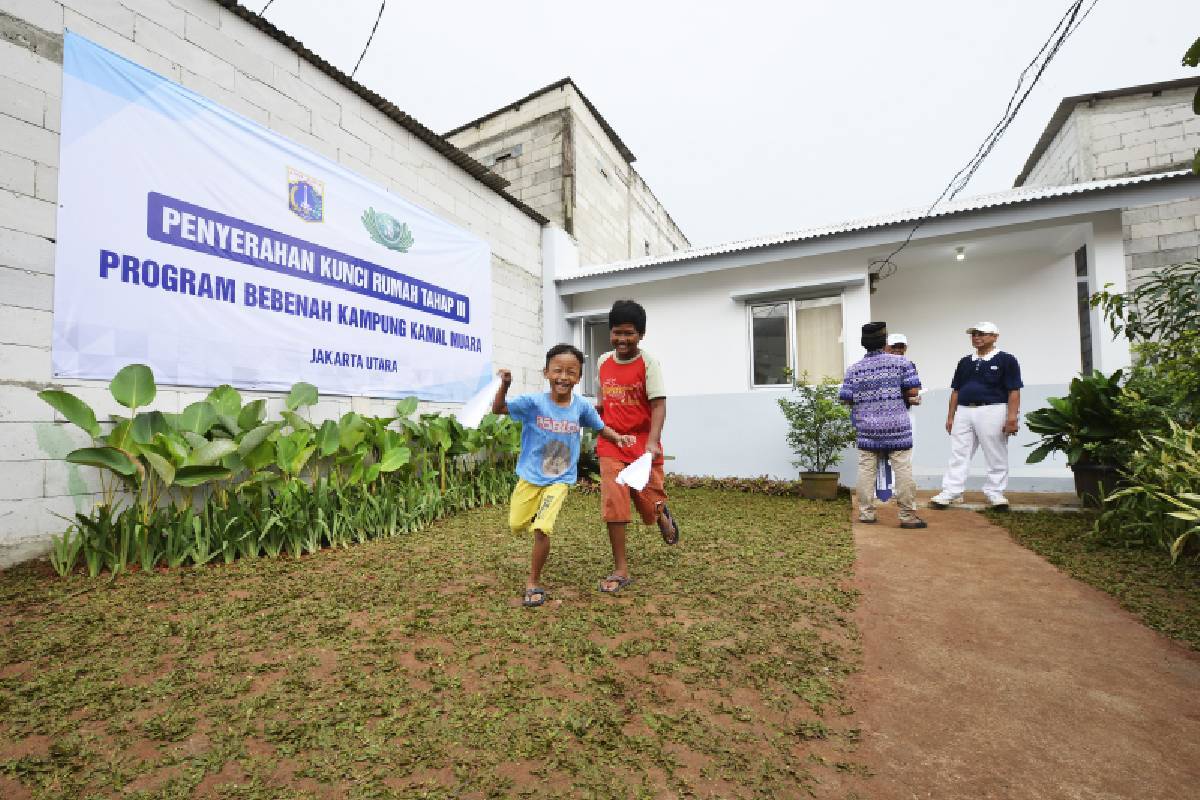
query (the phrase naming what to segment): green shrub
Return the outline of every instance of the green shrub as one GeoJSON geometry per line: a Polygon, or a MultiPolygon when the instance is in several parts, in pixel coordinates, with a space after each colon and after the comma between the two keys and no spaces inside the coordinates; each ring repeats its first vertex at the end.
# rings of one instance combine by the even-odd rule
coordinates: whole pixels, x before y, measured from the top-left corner
{"type": "Polygon", "coordinates": [[[1200,420],[1200,330],[1180,331],[1170,342],[1141,342],[1134,345],[1134,366],[1130,368],[1118,406],[1130,430],[1166,432],[1171,421],[1186,427],[1195,427],[1200,420]]]}
{"type": "Polygon", "coordinates": [[[1125,336],[1130,342],[1136,359],[1115,402],[1115,412],[1121,423],[1121,430],[1111,445],[1126,454],[1122,463],[1124,488],[1106,497],[1106,510],[1095,524],[1095,533],[1105,541],[1159,546],[1176,560],[1191,548],[1200,529],[1200,476],[1196,426],[1200,419],[1200,272],[1200,261],[1166,267],[1143,279],[1129,292],[1115,295],[1106,289],[1092,297],[1092,305],[1099,308],[1115,334],[1125,336]]]}
{"type": "Polygon", "coordinates": [[[1109,495],[1105,501],[1105,510],[1097,520],[1094,531],[1098,538],[1109,543],[1139,546],[1156,546],[1166,550],[1175,561],[1188,549],[1191,541],[1200,534],[1200,432],[1170,422],[1167,435],[1143,435],[1141,445],[1132,454],[1123,468],[1125,487],[1109,495]]]}
{"type": "Polygon", "coordinates": [[[792,384],[796,400],[780,397],[778,403],[788,423],[787,443],[799,458],[792,464],[802,471],[827,472],[840,461],[842,450],[856,440],[849,408],[838,400],[839,382],[835,379],[827,378],[816,384],[807,383],[808,377],[805,373],[792,384]]]}
{"type": "Polygon", "coordinates": [[[1123,453],[1122,443],[1126,434],[1125,421],[1120,412],[1118,401],[1121,394],[1122,371],[1118,370],[1107,377],[1098,371],[1072,379],[1067,396],[1047,398],[1049,406],[1025,414],[1028,429],[1041,437],[1036,447],[1027,458],[1027,463],[1039,463],[1050,453],[1056,451],[1064,453],[1068,464],[1074,465],[1082,461],[1111,464],[1116,462],[1123,453]]]}
{"type": "Polygon", "coordinates": [[[266,556],[303,555],[327,546],[347,546],[372,538],[407,533],[455,511],[503,501],[511,490],[520,429],[509,419],[488,415],[477,429],[464,429],[454,418],[428,414],[412,419],[418,404],[415,397],[400,401],[392,417],[366,417],[353,413],[315,425],[305,414],[319,399],[316,387],[301,383],[292,388],[278,419],[267,420],[265,400],[244,403],[235,388],[220,386],[176,415],[145,409],[157,396],[153,374],[142,364],[123,368],[109,385],[113,398],[130,410],[130,417],[116,416],[107,432],[88,405],[68,392],[49,390],[39,396],[93,438],[92,444],[69,453],[66,460],[101,470],[101,500],[53,542],[51,565],[61,576],[70,573],[81,559],[91,577],[106,569],[115,575],[135,562],[142,570],[266,556]]]}

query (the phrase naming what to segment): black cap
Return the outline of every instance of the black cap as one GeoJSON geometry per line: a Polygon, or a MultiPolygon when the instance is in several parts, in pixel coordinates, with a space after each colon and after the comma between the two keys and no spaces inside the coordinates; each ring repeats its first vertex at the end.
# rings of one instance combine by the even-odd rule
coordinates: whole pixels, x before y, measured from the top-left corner
{"type": "Polygon", "coordinates": [[[870,322],[862,326],[861,345],[868,351],[880,350],[886,345],[887,333],[886,322],[878,321],[880,322],[870,322]]]}

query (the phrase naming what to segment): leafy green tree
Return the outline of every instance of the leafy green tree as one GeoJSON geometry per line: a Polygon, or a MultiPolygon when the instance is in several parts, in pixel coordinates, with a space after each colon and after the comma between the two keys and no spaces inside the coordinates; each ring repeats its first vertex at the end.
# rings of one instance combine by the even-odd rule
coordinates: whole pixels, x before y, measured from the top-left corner
{"type": "MultiPolygon", "coordinates": [[[[1182,65],[1194,68],[1200,66],[1200,38],[1199,37],[1185,53],[1182,60],[1182,65]]],[[[1200,88],[1198,88],[1193,103],[1193,109],[1196,114],[1200,116],[1200,88]]],[[[1200,174],[1200,151],[1198,151],[1193,164],[1193,171],[1200,174]]]]}

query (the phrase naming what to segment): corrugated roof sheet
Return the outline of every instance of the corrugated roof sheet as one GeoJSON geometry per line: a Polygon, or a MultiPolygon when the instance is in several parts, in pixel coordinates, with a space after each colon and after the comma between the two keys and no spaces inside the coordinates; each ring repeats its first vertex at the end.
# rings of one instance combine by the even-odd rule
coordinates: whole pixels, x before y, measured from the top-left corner
{"type": "MultiPolygon", "coordinates": [[[[664,264],[699,259],[712,256],[823,238],[848,233],[905,224],[912,224],[926,216],[926,208],[904,210],[884,215],[862,218],[765,237],[735,241],[716,245],[691,248],[664,255],[608,264],[584,265],[557,275],[556,280],[567,280],[649,267],[664,264]]],[[[1147,175],[1112,179],[1054,187],[1025,187],[957,200],[939,205],[927,218],[935,219],[1002,206],[1007,206],[1160,181],[1191,174],[1187,170],[1147,175]]]]}

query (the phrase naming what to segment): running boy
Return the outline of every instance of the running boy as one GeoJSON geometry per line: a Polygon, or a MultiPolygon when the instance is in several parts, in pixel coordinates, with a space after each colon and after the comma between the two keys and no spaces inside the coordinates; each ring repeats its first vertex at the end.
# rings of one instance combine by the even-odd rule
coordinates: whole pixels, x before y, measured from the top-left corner
{"type": "Polygon", "coordinates": [[[626,557],[626,529],[630,519],[631,488],[616,482],[616,476],[624,467],[647,452],[653,454],[650,480],[642,491],[632,491],[633,503],[645,524],[657,523],[664,541],[671,546],[679,541],[679,529],[667,506],[663,483],[663,452],[660,440],[666,413],[666,394],[658,362],[638,347],[646,332],[646,311],[632,300],[618,300],[609,312],[610,341],[614,349],[600,357],[598,364],[599,408],[603,420],[616,431],[637,437],[634,447],[620,449],[604,441],[597,441],[597,454],[600,462],[602,515],[607,527],[614,560],[614,571],[600,583],[600,591],[616,594],[631,582],[626,557]]]}
{"type": "Polygon", "coordinates": [[[523,423],[520,455],[516,469],[519,479],[512,495],[509,524],[514,533],[534,532],[534,541],[531,562],[523,603],[527,607],[541,606],[548,597],[541,585],[541,574],[550,550],[549,536],[570,486],[576,482],[582,425],[597,429],[602,440],[616,448],[631,447],[636,442],[633,436],[619,434],[604,424],[593,407],[572,393],[581,378],[584,356],[578,349],[566,344],[559,344],[548,350],[543,374],[550,384],[549,393],[521,395],[508,402],[505,398],[512,381],[511,371],[499,369],[501,383],[493,400],[492,413],[506,414],[523,423]]]}

